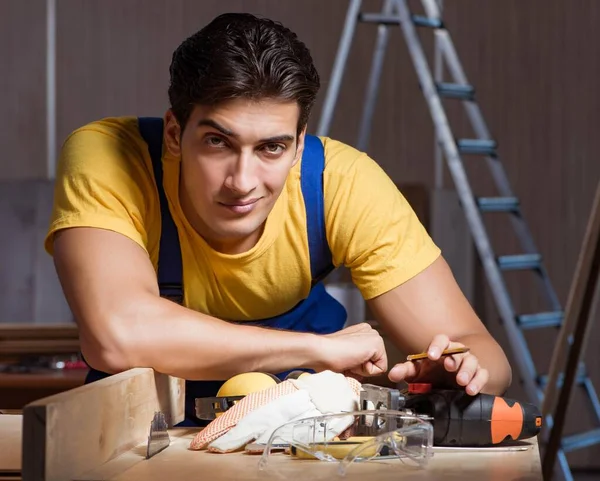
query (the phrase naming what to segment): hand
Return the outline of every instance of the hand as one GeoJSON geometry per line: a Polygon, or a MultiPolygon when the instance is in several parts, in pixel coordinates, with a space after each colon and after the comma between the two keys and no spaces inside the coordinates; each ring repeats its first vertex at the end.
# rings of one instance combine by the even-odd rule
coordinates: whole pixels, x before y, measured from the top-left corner
{"type": "Polygon", "coordinates": [[[383,340],[377,331],[372,328],[368,323],[360,323],[331,334],[321,336],[324,342],[317,348],[321,351],[318,358],[321,369],[326,369],[360,379],[360,377],[377,376],[387,371],[387,357],[383,340]]]}
{"type": "Polygon", "coordinates": [[[389,373],[389,379],[393,382],[405,381],[410,383],[415,382],[423,382],[435,385],[447,385],[449,376],[453,384],[464,386],[467,393],[471,395],[479,393],[489,381],[489,374],[487,369],[481,367],[476,356],[469,352],[440,358],[441,351],[451,348],[466,347],[462,344],[450,341],[447,335],[436,335],[427,350],[429,358],[416,361],[408,361],[394,366],[389,373]]]}

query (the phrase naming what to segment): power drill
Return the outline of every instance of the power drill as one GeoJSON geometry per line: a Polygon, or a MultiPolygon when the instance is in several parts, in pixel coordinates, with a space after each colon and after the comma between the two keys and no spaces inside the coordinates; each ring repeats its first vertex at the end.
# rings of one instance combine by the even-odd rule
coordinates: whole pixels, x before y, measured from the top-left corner
{"type": "Polygon", "coordinates": [[[399,390],[368,384],[363,385],[364,390],[361,394],[361,409],[388,409],[412,412],[416,415],[428,418],[433,425],[433,443],[438,446],[473,447],[491,446],[534,437],[540,432],[542,425],[542,417],[539,409],[534,404],[522,403],[512,399],[481,393],[473,396],[460,389],[434,389],[431,384],[413,383],[403,390],[399,390]]]}

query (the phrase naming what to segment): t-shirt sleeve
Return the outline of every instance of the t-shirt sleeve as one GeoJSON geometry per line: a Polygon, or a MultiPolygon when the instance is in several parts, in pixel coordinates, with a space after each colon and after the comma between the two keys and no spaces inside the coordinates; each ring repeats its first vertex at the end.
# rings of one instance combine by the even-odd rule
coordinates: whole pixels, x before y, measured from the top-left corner
{"type": "Polygon", "coordinates": [[[92,227],[110,230],[127,236],[148,252],[153,241],[148,235],[153,218],[152,213],[156,208],[153,177],[144,154],[141,138],[137,134],[137,123],[135,119],[126,121],[105,119],[85,126],[75,131],[66,140],[60,153],[54,191],[53,208],[44,247],[49,254],[53,256],[53,236],[58,230],[75,227],[92,227]]]}
{"type": "Polygon", "coordinates": [[[428,267],[442,252],[433,241],[411,206],[395,184],[377,163],[363,153],[343,144],[328,140],[326,144],[327,161],[324,179],[327,234],[335,265],[343,265],[349,268],[353,281],[366,300],[378,296],[404,283],[428,267]]]}

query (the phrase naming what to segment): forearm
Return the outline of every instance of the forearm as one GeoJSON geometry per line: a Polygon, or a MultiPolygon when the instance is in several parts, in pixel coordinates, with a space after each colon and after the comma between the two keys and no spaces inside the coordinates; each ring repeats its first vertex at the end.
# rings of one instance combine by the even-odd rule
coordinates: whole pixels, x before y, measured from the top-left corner
{"type": "MultiPolygon", "coordinates": [[[[489,374],[489,381],[484,387],[481,392],[497,395],[503,395],[510,385],[512,380],[512,373],[510,365],[503,350],[500,346],[490,335],[482,333],[463,336],[458,338],[453,338],[452,340],[463,344],[470,348],[470,353],[476,356],[479,361],[479,365],[487,370],[489,374]]],[[[455,377],[456,373],[452,373],[453,380],[455,377]]]]}
{"type": "Polygon", "coordinates": [[[196,312],[154,295],[150,294],[123,308],[108,321],[112,335],[104,337],[104,345],[96,345],[94,349],[96,353],[104,348],[105,355],[95,356],[104,369],[116,371],[137,367],[150,367],[160,372],[187,379],[202,380],[221,380],[242,372],[259,371],[275,373],[295,368],[311,367],[317,363],[318,350],[315,345],[318,336],[305,333],[296,333],[228,323],[196,312]]]}

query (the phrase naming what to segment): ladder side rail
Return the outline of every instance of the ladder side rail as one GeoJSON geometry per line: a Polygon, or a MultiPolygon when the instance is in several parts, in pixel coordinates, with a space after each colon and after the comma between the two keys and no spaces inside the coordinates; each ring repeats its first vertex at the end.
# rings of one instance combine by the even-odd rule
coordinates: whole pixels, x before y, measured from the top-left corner
{"type": "MultiPolygon", "coordinates": [[[[360,124],[357,144],[356,148],[361,151],[366,151],[368,146],[372,124],[381,78],[382,71],[389,38],[390,24],[380,24],[377,28],[377,37],[374,49],[370,73],[364,102],[363,113],[360,124]]],[[[393,11],[393,0],[385,0],[382,12],[383,15],[390,15],[393,11]]]]}
{"type": "MultiPolygon", "coordinates": [[[[579,329],[587,327],[589,313],[585,310],[592,308],[585,303],[590,302],[589,295],[593,297],[593,293],[589,293],[590,285],[595,286],[598,280],[597,267],[593,262],[600,262],[600,249],[598,245],[600,241],[600,183],[598,183],[586,231],[577,261],[565,311],[565,318],[555,345],[551,359],[548,380],[545,390],[544,401],[542,405],[542,414],[546,415],[554,412],[556,408],[558,387],[557,388],[558,378],[566,367],[567,359],[576,355],[576,360],[571,362],[579,363],[582,353],[574,351],[578,341],[583,351],[587,330],[582,339],[577,339],[579,329]],[[569,342],[569,338],[574,337],[573,342],[569,342]]],[[[560,395],[566,389],[572,389],[563,382],[560,395]]],[[[595,397],[590,396],[593,403],[595,397]]]]}
{"type": "Polygon", "coordinates": [[[343,30],[331,74],[326,96],[324,100],[322,111],[317,130],[317,136],[325,136],[329,135],[333,114],[335,110],[342,80],[347,64],[347,60],[358,21],[358,16],[362,2],[362,0],[351,0],[348,7],[343,30]]]}
{"type": "MultiPolygon", "coordinates": [[[[443,153],[439,143],[434,139],[434,182],[435,188],[442,189],[444,185],[444,162],[443,153]]],[[[435,81],[439,83],[443,82],[444,76],[444,58],[439,38],[434,35],[434,75],[435,81]]],[[[441,14],[443,6],[443,0],[439,0],[439,10],[440,14],[437,18],[441,18],[441,14]]],[[[427,11],[428,16],[433,17],[428,13],[427,11]]],[[[436,139],[438,136],[436,131],[436,139]]]]}
{"type": "MultiPolygon", "coordinates": [[[[437,29],[434,34],[442,52],[443,57],[455,82],[459,84],[469,85],[469,83],[448,31],[444,29],[437,29]]],[[[480,108],[476,102],[464,101],[462,103],[478,138],[492,140],[490,133],[480,108]]],[[[539,251],[521,213],[511,215],[511,220],[524,253],[538,253],[539,251]]],[[[487,156],[486,160],[491,171],[500,195],[504,197],[514,197],[505,169],[498,159],[487,156]]],[[[562,307],[545,267],[541,265],[539,271],[538,279],[540,282],[543,294],[547,299],[553,311],[561,311],[562,307]]],[[[435,0],[422,0],[427,12],[440,12],[435,7],[435,0]]]]}
{"type": "Polygon", "coordinates": [[[521,375],[521,381],[531,402],[537,403],[539,399],[536,381],[536,373],[535,368],[522,333],[517,327],[511,301],[509,297],[494,256],[460,158],[454,138],[448,125],[448,121],[434,85],[427,64],[426,58],[415,31],[405,0],[396,0],[396,5],[401,18],[402,31],[408,46],[409,52],[420,80],[422,89],[434,122],[438,124],[438,138],[443,147],[450,172],[453,178],[487,277],[501,317],[513,348],[513,352],[521,375]]]}

